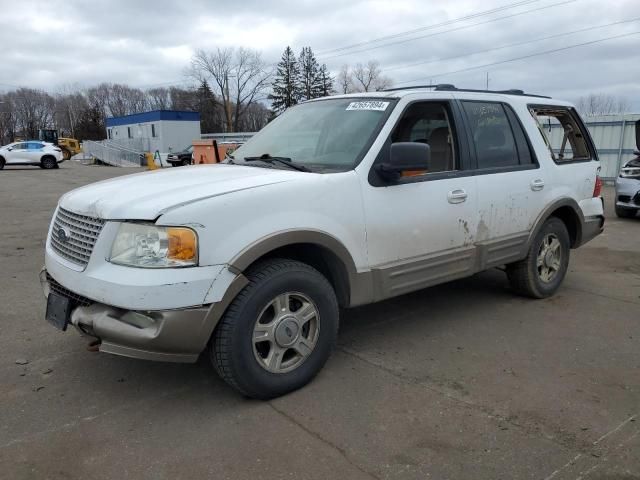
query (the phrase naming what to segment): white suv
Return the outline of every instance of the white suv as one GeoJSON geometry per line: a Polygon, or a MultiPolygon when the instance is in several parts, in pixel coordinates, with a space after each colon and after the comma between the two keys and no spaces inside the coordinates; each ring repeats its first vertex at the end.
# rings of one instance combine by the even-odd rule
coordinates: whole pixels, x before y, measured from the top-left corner
{"type": "Polygon", "coordinates": [[[38,166],[44,169],[49,169],[58,168],[58,164],[64,160],[62,150],[55,145],[46,142],[38,141],[21,141],[0,147],[0,170],[7,165],[29,165],[38,166]]]}
{"type": "Polygon", "coordinates": [[[310,381],[327,360],[338,335],[339,308],[368,304],[503,265],[515,292],[539,299],[554,294],[566,274],[570,251],[603,231],[603,203],[600,195],[599,164],[593,142],[574,108],[568,103],[515,91],[481,92],[441,86],[322,98],[296,106],[277,118],[221,164],[196,166],[130,175],[79,188],[62,196],[55,212],[46,244],[46,267],[40,276],[48,298],[46,319],[63,330],[70,324],[93,339],[100,351],[152,360],[193,362],[206,351],[218,372],[228,383],[247,396],[267,399],[297,389],[310,381]],[[543,125],[552,120],[562,124],[565,134],[561,148],[550,148],[543,125]]]}

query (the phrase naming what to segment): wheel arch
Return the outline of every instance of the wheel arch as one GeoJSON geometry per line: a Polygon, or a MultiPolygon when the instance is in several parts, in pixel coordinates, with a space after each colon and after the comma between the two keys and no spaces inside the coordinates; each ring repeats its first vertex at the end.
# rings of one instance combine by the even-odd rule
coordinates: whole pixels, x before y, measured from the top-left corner
{"type": "Polygon", "coordinates": [[[257,262],[266,258],[287,258],[307,263],[325,275],[334,288],[340,306],[350,306],[354,301],[355,287],[357,275],[355,263],[350,253],[343,243],[331,235],[324,232],[312,230],[291,230],[276,233],[261,239],[244,249],[229,262],[229,267],[239,273],[244,272],[257,262]]]}
{"type": "Polygon", "coordinates": [[[570,248],[577,248],[582,242],[582,238],[584,219],[582,212],[577,202],[571,198],[562,198],[549,205],[538,217],[531,231],[528,243],[529,246],[542,226],[549,218],[554,217],[559,218],[565,225],[568,231],[570,239],[570,248]]]}

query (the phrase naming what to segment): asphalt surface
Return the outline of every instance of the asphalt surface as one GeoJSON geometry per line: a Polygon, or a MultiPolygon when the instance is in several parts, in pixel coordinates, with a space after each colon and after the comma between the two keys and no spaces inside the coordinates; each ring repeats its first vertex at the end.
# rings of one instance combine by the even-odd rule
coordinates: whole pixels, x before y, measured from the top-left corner
{"type": "Polygon", "coordinates": [[[59,170],[5,168],[0,178],[0,478],[13,479],[260,479],[427,479],[640,479],[640,220],[618,220],[611,212],[611,188],[605,190],[608,201],[606,233],[572,254],[568,276],[556,297],[534,301],[511,294],[503,272],[496,270],[378,304],[343,312],[338,349],[315,381],[302,390],[267,403],[243,399],[216,377],[206,358],[193,365],[162,364],[86,352],[86,341],[73,331],[57,332],[44,321],[44,301],[38,281],[48,223],[59,196],[70,189],[132,170],[64,164],[59,170]]]}

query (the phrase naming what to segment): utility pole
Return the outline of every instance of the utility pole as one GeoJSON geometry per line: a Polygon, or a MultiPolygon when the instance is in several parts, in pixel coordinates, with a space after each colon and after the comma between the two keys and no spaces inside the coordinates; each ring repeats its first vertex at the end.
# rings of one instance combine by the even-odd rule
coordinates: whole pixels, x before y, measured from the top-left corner
{"type": "Polygon", "coordinates": [[[487,70],[486,75],[486,90],[489,90],[489,73],[487,70]]]}

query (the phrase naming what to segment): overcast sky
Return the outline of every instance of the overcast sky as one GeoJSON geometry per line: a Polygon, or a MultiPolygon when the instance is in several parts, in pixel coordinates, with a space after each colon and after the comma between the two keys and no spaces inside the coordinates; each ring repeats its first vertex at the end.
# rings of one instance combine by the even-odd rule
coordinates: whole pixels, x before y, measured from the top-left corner
{"type": "Polygon", "coordinates": [[[194,49],[228,46],[243,46],[261,50],[266,61],[276,63],[287,44],[298,52],[302,46],[311,46],[320,60],[336,73],[342,64],[378,60],[384,72],[400,87],[409,84],[450,83],[469,88],[485,88],[487,71],[491,89],[518,88],[573,100],[592,91],[624,96],[640,112],[640,35],[621,36],[640,31],[640,0],[520,0],[520,5],[483,15],[488,10],[511,6],[518,0],[453,1],[419,0],[352,1],[336,0],[227,1],[121,0],[98,1],[64,0],[0,0],[0,92],[22,85],[56,92],[65,85],[87,86],[101,82],[123,82],[137,87],[164,86],[187,83],[184,73],[194,49]],[[611,37],[620,37],[598,43],[491,66],[484,65],[611,37]],[[369,43],[346,50],[328,51],[365,42],[369,43]],[[596,27],[620,21],[628,22],[601,28],[596,27]],[[555,38],[530,43],[525,42],[551,36],[555,38]],[[456,19],[481,14],[463,21],[456,19]],[[488,51],[513,44],[521,45],[488,51]],[[406,67],[419,61],[428,63],[406,67]],[[370,41],[389,36],[385,41],[370,41]],[[560,36],[578,30],[583,32],[560,36]]]}

